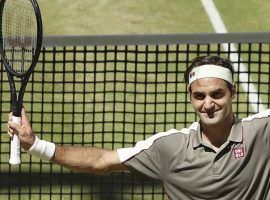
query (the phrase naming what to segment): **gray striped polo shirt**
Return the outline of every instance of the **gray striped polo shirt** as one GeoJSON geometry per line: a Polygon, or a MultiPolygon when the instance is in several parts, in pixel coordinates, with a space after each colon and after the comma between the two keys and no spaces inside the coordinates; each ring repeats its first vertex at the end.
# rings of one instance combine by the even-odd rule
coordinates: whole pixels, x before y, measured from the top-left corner
{"type": "Polygon", "coordinates": [[[220,147],[217,153],[209,146],[202,141],[200,127],[200,123],[195,122],[188,128],[183,129],[179,131],[174,129],[164,132],[158,133],[143,141],[139,141],[134,147],[118,149],[117,151],[121,162],[128,166],[129,170],[137,175],[157,180],[162,183],[169,199],[176,200],[201,199],[250,200],[270,199],[270,194],[269,190],[270,184],[270,118],[270,109],[240,120],[235,119],[228,140],[220,147]]]}

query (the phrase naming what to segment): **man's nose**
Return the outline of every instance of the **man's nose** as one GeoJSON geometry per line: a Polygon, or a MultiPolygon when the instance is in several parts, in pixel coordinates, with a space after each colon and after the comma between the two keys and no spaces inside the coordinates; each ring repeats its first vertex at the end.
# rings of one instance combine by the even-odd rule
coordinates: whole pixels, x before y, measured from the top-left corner
{"type": "Polygon", "coordinates": [[[206,97],[204,102],[204,106],[205,110],[210,110],[214,109],[215,106],[214,101],[211,97],[206,97]]]}

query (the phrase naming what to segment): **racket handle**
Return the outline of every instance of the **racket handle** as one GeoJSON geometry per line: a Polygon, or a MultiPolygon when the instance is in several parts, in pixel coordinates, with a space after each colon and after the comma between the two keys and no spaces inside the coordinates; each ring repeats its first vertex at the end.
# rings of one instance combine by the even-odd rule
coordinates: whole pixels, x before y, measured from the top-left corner
{"type": "MultiPolygon", "coordinates": [[[[20,141],[18,135],[14,134],[11,140],[10,147],[10,156],[9,163],[12,165],[16,165],[21,163],[20,156],[20,141]]],[[[12,116],[12,121],[18,124],[21,124],[21,117],[18,117],[12,116]]]]}

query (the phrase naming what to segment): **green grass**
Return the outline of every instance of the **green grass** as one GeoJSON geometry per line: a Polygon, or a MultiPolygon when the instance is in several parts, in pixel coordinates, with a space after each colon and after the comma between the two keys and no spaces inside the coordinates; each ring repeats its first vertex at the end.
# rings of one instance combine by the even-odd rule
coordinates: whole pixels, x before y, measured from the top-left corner
{"type": "Polygon", "coordinates": [[[216,5],[226,26],[227,26],[229,32],[270,32],[270,5],[268,0],[245,0],[247,1],[239,0],[240,1],[228,0],[225,1],[221,0],[215,0],[216,5]]]}
{"type": "MultiPolygon", "coordinates": [[[[199,0],[180,0],[176,1],[156,0],[136,0],[132,1],[120,0],[116,1],[112,0],[82,0],[78,1],[68,0],[39,0],[43,18],[45,35],[92,35],[125,34],[140,34],[169,33],[196,33],[213,32],[213,29],[199,0]]],[[[229,32],[263,32],[270,31],[270,5],[268,0],[249,0],[245,1],[223,0],[215,0],[216,5],[222,17],[229,32]]]]}
{"type": "Polygon", "coordinates": [[[212,29],[206,17],[201,5],[196,1],[185,1],[147,0],[149,1],[140,0],[130,1],[120,0],[116,2],[112,0],[103,0],[99,1],[87,0],[78,1],[62,0],[48,0],[44,1],[40,1],[40,5],[43,17],[45,34],[50,35],[92,35],[115,34],[142,34],[165,33],[196,32],[207,32],[212,29]]]}

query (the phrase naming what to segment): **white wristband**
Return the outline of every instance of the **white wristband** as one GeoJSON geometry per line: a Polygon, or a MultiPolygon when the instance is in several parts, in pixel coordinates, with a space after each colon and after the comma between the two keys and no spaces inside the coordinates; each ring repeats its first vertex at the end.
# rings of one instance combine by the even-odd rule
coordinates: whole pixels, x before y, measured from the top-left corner
{"type": "Polygon", "coordinates": [[[44,140],[41,140],[37,137],[36,136],[34,144],[31,147],[28,152],[31,155],[38,157],[43,160],[50,161],[52,157],[53,157],[55,152],[55,148],[56,148],[54,143],[48,142],[44,140]]]}

